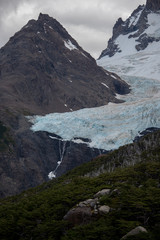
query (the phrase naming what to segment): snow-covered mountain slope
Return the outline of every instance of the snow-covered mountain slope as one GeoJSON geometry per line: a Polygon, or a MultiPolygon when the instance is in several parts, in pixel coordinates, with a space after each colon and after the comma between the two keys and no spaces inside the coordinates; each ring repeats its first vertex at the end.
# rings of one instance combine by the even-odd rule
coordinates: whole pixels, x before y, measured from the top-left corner
{"type": "MultiPolygon", "coordinates": [[[[127,34],[121,34],[113,40],[113,44],[118,48],[114,53],[114,55],[110,57],[109,55],[110,49],[105,50],[102,56],[97,62],[100,65],[115,72],[116,72],[130,76],[136,76],[143,77],[160,80],[160,20],[160,12],[149,12],[146,16],[146,25],[143,31],[139,35],[140,28],[136,27],[131,36],[130,32],[127,34]]],[[[122,24],[130,26],[129,27],[133,26],[140,21],[140,16],[143,12],[141,7],[141,9],[128,19],[122,24]]]]}
{"type": "MultiPolygon", "coordinates": [[[[137,52],[132,48],[132,52],[129,51],[124,53],[125,52],[115,55],[114,57],[110,58],[108,56],[101,58],[103,59],[98,60],[98,64],[111,71],[117,72],[120,74],[118,75],[123,75],[143,77],[160,80],[160,42],[154,42],[143,51],[137,52]]],[[[125,40],[123,37],[119,37],[120,38],[116,41],[120,41],[124,43],[120,45],[122,46],[123,45],[124,47],[126,38],[125,40]]],[[[132,46],[133,41],[128,40],[130,46],[132,46]]],[[[127,51],[127,48],[124,50],[127,51]]]]}

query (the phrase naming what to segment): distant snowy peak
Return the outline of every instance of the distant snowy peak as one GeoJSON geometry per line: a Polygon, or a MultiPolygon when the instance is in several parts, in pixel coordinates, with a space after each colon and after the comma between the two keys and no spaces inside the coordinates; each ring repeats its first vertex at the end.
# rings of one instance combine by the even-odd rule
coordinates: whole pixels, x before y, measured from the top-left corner
{"type": "MultiPolygon", "coordinates": [[[[121,40],[125,38],[125,46],[126,44],[130,45],[132,42],[132,46],[135,50],[135,52],[142,50],[143,50],[148,47],[151,43],[160,41],[160,12],[157,4],[157,10],[152,10],[154,5],[150,5],[148,1],[146,6],[142,5],[143,6],[140,5],[131,15],[126,21],[123,21],[120,17],[114,26],[113,31],[113,35],[111,39],[110,39],[108,43],[108,47],[101,53],[100,58],[107,56],[111,57],[124,51],[123,47],[124,43],[124,40],[122,43],[121,40]],[[149,5],[151,8],[150,10],[149,5]]],[[[154,2],[160,2],[158,1],[151,1],[154,2]]]]}
{"type": "Polygon", "coordinates": [[[147,5],[139,6],[131,15],[125,22],[120,18],[116,23],[113,29],[113,34],[112,38],[108,41],[108,46],[102,53],[98,61],[97,61],[99,65],[109,70],[117,73],[121,75],[135,76],[149,78],[153,79],[160,80],[160,70],[159,66],[160,58],[160,12],[158,4],[160,1],[151,1],[154,3],[154,7],[157,6],[157,10],[152,11],[153,5],[147,0],[147,5]]]}

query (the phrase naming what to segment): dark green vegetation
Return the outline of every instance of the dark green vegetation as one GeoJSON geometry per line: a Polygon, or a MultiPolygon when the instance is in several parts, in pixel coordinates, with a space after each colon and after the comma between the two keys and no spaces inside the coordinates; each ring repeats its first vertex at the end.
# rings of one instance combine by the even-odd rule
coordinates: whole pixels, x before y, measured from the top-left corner
{"type": "Polygon", "coordinates": [[[98,157],[92,161],[82,165],[80,167],[76,168],[69,173],[69,176],[75,177],[80,175],[93,177],[98,175],[104,172],[110,172],[117,168],[117,167],[121,167],[123,168],[127,166],[132,166],[136,163],[149,161],[159,161],[160,159],[160,131],[158,131],[149,134],[141,138],[140,141],[120,147],[119,149],[114,151],[107,155],[102,155],[98,157]]]}
{"type": "Polygon", "coordinates": [[[1,200],[0,205],[0,239],[3,240],[37,240],[91,240],[118,240],[131,230],[138,226],[142,226],[146,228],[148,233],[137,235],[139,236],[128,237],[127,240],[158,240],[160,235],[160,163],[159,136],[159,132],[149,135],[150,141],[154,139],[155,143],[150,150],[145,147],[148,136],[144,137],[141,142],[129,145],[111,153],[107,156],[101,157],[74,170],[60,178],[25,192],[20,195],[1,200]],[[64,215],[73,207],[78,203],[87,199],[92,198],[95,193],[104,188],[111,188],[111,194],[101,197],[100,204],[109,206],[112,210],[107,215],[101,216],[99,215],[86,225],[75,226],[73,229],[68,222],[63,220],[64,215]],[[88,177],[90,171],[96,175],[96,171],[99,172],[100,166],[104,165],[102,170],[107,169],[109,159],[114,159],[117,165],[113,172],[105,172],[93,177],[88,177]],[[124,156],[122,155],[128,151],[129,160],[139,158],[139,163],[125,168],[119,168],[120,162],[124,156]],[[135,145],[143,150],[138,154],[133,154],[135,145]]]}
{"type": "Polygon", "coordinates": [[[12,143],[13,145],[13,140],[11,136],[10,135],[9,131],[0,121],[0,152],[3,152],[9,149],[9,145],[12,143]]]}

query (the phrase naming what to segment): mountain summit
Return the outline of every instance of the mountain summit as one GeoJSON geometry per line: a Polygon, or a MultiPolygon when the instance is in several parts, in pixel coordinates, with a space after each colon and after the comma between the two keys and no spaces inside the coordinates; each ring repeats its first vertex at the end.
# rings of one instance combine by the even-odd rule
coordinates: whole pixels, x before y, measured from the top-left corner
{"type": "Polygon", "coordinates": [[[38,114],[54,112],[62,112],[75,110],[87,107],[92,107],[104,105],[110,102],[119,102],[115,97],[115,93],[128,93],[129,91],[128,85],[117,76],[116,77],[97,66],[96,61],[85,51],[79,46],[77,42],[73,39],[59,22],[46,14],[40,13],[38,20],[30,20],[20,31],[16,33],[0,51],[0,58],[1,62],[0,67],[0,86],[3,94],[0,97],[0,101],[3,106],[19,109],[24,109],[29,112],[34,114],[38,113],[38,114]]]}
{"type": "Polygon", "coordinates": [[[107,55],[111,57],[118,53],[122,52],[122,51],[119,40],[123,40],[118,37],[122,36],[126,36],[126,38],[131,39],[135,39],[136,43],[135,47],[137,51],[144,50],[149,44],[150,43],[160,41],[160,33],[159,29],[160,25],[159,23],[160,17],[159,11],[160,7],[160,1],[154,0],[155,1],[148,0],[146,4],[146,6],[142,5],[139,6],[131,15],[126,21],[123,21],[120,17],[117,21],[113,28],[113,35],[111,39],[109,40],[107,49],[104,50],[100,56],[100,58],[101,58],[107,55]]]}
{"type": "Polygon", "coordinates": [[[155,79],[159,80],[160,72],[159,68],[160,54],[160,10],[160,1],[155,0],[153,1],[148,0],[145,5],[140,5],[131,15],[125,22],[120,17],[117,21],[113,28],[113,34],[112,38],[108,41],[108,45],[106,49],[102,51],[98,61],[99,65],[103,66],[108,66],[108,69],[116,72],[121,64],[121,73],[118,70],[119,74],[127,74],[134,76],[137,76],[155,79]]]}

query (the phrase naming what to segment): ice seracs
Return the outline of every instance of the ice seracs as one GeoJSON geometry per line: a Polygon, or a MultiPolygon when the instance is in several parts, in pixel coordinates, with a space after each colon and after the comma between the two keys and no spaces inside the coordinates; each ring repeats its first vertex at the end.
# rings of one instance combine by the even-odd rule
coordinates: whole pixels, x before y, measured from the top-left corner
{"type": "Polygon", "coordinates": [[[132,142],[138,133],[150,127],[160,127],[160,82],[155,81],[154,83],[157,90],[158,91],[154,92],[154,87],[150,81],[146,79],[146,83],[144,80],[140,85],[139,83],[141,79],[136,77],[130,79],[128,76],[128,82],[133,83],[133,88],[132,93],[125,97],[126,102],[121,104],[116,104],[110,103],[105,106],[97,108],[83,109],[78,111],[70,112],[59,114],[60,113],[49,114],[43,117],[39,116],[32,117],[31,121],[33,124],[31,129],[34,131],[45,131],[53,133],[62,137],[65,141],[69,140],[70,142],[76,138],[87,138],[91,140],[88,144],[91,147],[108,150],[115,149],[121,146],[132,142]],[[151,88],[151,84],[153,91],[150,92],[151,88]]]}

